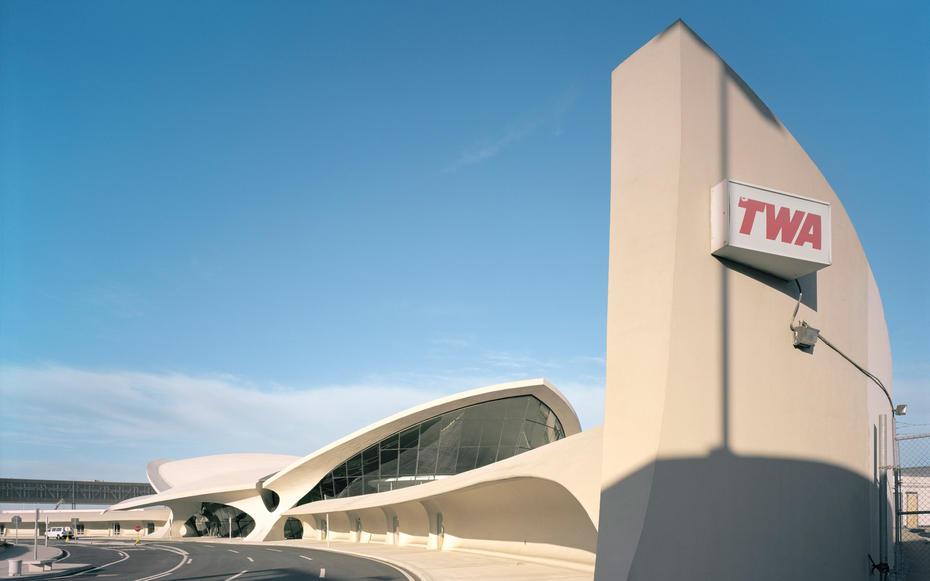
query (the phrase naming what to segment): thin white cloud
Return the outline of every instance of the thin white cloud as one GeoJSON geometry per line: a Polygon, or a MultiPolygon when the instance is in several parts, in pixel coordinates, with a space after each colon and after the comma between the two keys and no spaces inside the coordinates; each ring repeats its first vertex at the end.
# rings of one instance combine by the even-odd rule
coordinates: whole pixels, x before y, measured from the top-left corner
{"type": "Polygon", "coordinates": [[[542,362],[530,356],[521,354],[516,354],[508,352],[490,352],[485,355],[485,358],[492,366],[519,369],[527,368],[538,369],[559,367],[559,364],[552,362],[542,362]]]}
{"type": "MultiPolygon", "coordinates": [[[[52,364],[37,366],[0,365],[0,475],[9,477],[143,479],[145,465],[152,459],[164,457],[174,459],[235,452],[263,452],[302,456],[382,418],[442,396],[502,382],[539,377],[539,365],[531,358],[498,353],[490,355],[491,366],[427,374],[400,374],[370,377],[362,383],[298,389],[277,385],[259,385],[228,375],[194,377],[176,373],[158,374],[119,370],[112,371],[86,370],[52,364]],[[514,368],[506,364],[521,361],[525,368],[514,368]]],[[[585,428],[602,422],[603,380],[595,375],[557,384],[576,407],[585,428]]]]}
{"type": "Polygon", "coordinates": [[[495,140],[483,140],[466,148],[461,154],[458,159],[444,168],[441,173],[449,173],[474,164],[497,155],[507,146],[521,139],[538,126],[540,122],[526,122],[515,128],[508,128],[503,135],[495,140]]]}
{"type": "Polygon", "coordinates": [[[602,367],[606,366],[606,359],[603,357],[581,356],[572,357],[569,362],[573,364],[586,363],[594,364],[602,367]]]}
{"type": "MultiPolygon", "coordinates": [[[[557,120],[569,109],[577,94],[574,90],[555,100],[546,112],[534,118],[521,121],[505,129],[503,134],[494,139],[484,139],[474,143],[464,149],[457,159],[442,169],[440,173],[451,173],[493,157],[497,155],[509,146],[520,141],[539,127],[550,122],[557,120]]],[[[563,134],[560,125],[555,132],[556,136],[563,134]]]]}
{"type": "Polygon", "coordinates": [[[583,431],[592,428],[604,423],[605,386],[603,377],[583,377],[576,380],[559,381],[556,377],[553,383],[565,396],[572,405],[581,423],[583,431]]]}
{"type": "Polygon", "coordinates": [[[443,394],[413,387],[373,383],[299,390],[285,388],[265,389],[227,377],[194,377],[178,374],[155,374],[125,371],[90,371],[52,365],[40,367],[0,366],[4,402],[0,412],[2,446],[6,454],[5,462],[24,449],[47,452],[51,456],[58,456],[57,447],[77,448],[105,458],[116,449],[143,448],[150,457],[134,459],[143,464],[156,457],[175,457],[196,448],[195,455],[248,451],[302,455],[381,418],[443,394]]]}
{"type": "Polygon", "coordinates": [[[79,297],[82,301],[107,310],[112,314],[122,318],[131,318],[143,315],[148,302],[125,284],[114,281],[104,281],[92,286],[85,287],[80,293],[79,297]]]}

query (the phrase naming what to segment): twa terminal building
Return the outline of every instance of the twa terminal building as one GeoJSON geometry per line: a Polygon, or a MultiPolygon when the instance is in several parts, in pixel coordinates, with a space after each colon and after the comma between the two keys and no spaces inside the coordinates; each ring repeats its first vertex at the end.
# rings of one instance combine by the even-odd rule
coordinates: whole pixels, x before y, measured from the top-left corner
{"type": "Polygon", "coordinates": [[[149,537],[230,535],[256,542],[297,538],[420,546],[438,551],[487,552],[587,571],[598,580],[779,580],[792,579],[870,580],[870,559],[894,567],[894,503],[888,472],[894,461],[890,346],[877,284],[844,206],[810,158],[775,115],[719,56],[679,20],[623,62],[612,74],[611,188],[605,425],[582,432],[570,402],[546,380],[522,381],[472,390],[415,407],[345,437],[304,457],[242,454],[149,463],[147,476],[157,493],[113,506],[108,514],[149,506],[169,507],[171,517],[149,537]]]}

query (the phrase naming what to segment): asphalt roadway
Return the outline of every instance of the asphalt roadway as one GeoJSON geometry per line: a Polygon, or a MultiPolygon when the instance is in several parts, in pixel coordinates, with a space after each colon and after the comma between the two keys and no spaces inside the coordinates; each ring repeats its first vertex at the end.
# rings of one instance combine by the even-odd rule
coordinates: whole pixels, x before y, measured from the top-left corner
{"type": "Polygon", "coordinates": [[[138,544],[125,541],[83,541],[77,542],[50,541],[48,545],[57,547],[67,552],[60,562],[90,564],[96,568],[65,577],[69,579],[87,579],[143,581],[233,581],[329,579],[339,581],[415,581],[415,577],[392,565],[362,557],[298,547],[248,545],[201,542],[145,542],[138,544]]]}

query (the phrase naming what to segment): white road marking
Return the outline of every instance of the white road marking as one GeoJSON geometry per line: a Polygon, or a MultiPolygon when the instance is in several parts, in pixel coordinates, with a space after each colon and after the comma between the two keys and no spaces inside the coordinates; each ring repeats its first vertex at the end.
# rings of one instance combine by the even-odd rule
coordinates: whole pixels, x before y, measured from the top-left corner
{"type": "Polygon", "coordinates": [[[187,564],[191,564],[192,560],[192,558],[190,558],[187,560],[187,564]]]}
{"type": "Polygon", "coordinates": [[[231,581],[242,575],[248,571],[246,570],[243,571],[226,579],[225,581],[231,581]]]}
{"type": "Polygon", "coordinates": [[[325,573],[326,569],[322,567],[320,573],[319,578],[325,578],[325,573]]]}
{"type": "Polygon", "coordinates": [[[313,559],[309,557],[301,555],[300,557],[305,559],[308,560],[312,561],[313,559]]]}
{"type": "Polygon", "coordinates": [[[173,546],[167,545],[150,545],[154,548],[171,552],[173,552],[180,555],[187,556],[189,553],[179,548],[173,546]]]}
{"type": "Polygon", "coordinates": [[[187,563],[190,563],[191,559],[187,559],[188,553],[180,549],[172,547],[164,547],[166,546],[156,547],[162,550],[167,550],[171,552],[180,553],[182,556],[180,563],[171,569],[165,572],[147,577],[136,580],[137,581],[153,581],[162,577],[169,575],[176,570],[187,563]]]}
{"type": "Polygon", "coordinates": [[[205,546],[203,547],[214,548],[214,546],[208,545],[202,545],[205,546]]]}
{"type": "MultiPolygon", "coordinates": [[[[124,558],[118,560],[89,570],[84,572],[85,573],[95,571],[126,560],[130,558],[129,555],[121,551],[115,551],[119,554],[124,558]]],[[[114,550],[112,549],[104,549],[107,550],[114,550]]]]}
{"type": "Polygon", "coordinates": [[[236,553],[238,554],[238,551],[232,550],[230,548],[229,552],[236,553]]]}
{"type": "Polygon", "coordinates": [[[254,562],[254,561],[251,557],[247,557],[247,558],[250,562],[254,562]]]}
{"type": "Polygon", "coordinates": [[[266,550],[278,552],[282,552],[281,550],[269,548],[266,550]]]}

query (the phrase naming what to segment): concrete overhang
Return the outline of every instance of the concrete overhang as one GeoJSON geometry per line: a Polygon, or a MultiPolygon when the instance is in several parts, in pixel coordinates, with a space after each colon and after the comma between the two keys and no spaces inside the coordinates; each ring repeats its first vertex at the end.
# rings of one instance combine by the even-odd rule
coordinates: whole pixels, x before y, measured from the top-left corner
{"type": "Polygon", "coordinates": [[[576,412],[563,394],[544,378],[505,383],[476,389],[438,399],[409,409],[372,424],[312,453],[285,468],[264,482],[264,488],[273,490],[280,495],[283,504],[292,506],[324,476],[337,465],[383,439],[406,428],[447,412],[483,402],[512,397],[532,395],[548,406],[560,420],[566,437],[580,433],[581,427],[576,412]]]}
{"type": "Polygon", "coordinates": [[[262,478],[293,462],[297,457],[284,455],[262,454],[227,454],[176,461],[157,460],[149,464],[149,478],[154,473],[161,479],[161,483],[173,485],[167,489],[154,495],[133,498],[109,507],[107,511],[124,510],[143,507],[165,505],[170,502],[189,499],[218,502],[237,500],[256,493],[256,483],[262,478]]]}
{"type": "Polygon", "coordinates": [[[283,516],[293,516],[368,509],[424,500],[483,487],[503,482],[524,479],[546,480],[559,484],[575,497],[584,508],[592,522],[597,526],[599,505],[599,483],[586,481],[578,475],[585,473],[579,467],[599,463],[602,435],[602,428],[598,427],[546,445],[489,465],[452,476],[398,490],[366,495],[317,501],[299,506],[283,512],[283,516]]]}

